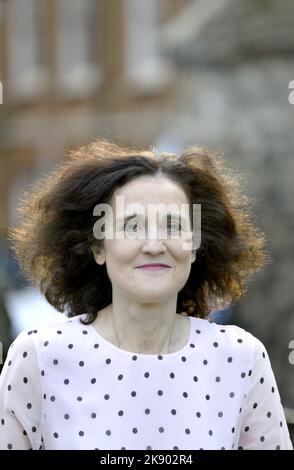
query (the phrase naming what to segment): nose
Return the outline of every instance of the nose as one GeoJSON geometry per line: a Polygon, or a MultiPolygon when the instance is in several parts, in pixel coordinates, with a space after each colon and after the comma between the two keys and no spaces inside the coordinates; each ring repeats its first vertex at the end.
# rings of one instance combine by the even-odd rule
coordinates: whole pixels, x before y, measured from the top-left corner
{"type": "Polygon", "coordinates": [[[163,241],[160,240],[156,238],[157,239],[148,239],[144,240],[142,249],[143,253],[148,253],[153,255],[166,252],[167,249],[163,241]]]}

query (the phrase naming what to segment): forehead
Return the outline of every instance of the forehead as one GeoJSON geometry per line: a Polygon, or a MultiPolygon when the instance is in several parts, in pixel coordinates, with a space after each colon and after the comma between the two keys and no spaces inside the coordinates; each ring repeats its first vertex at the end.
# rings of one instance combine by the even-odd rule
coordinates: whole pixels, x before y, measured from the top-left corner
{"type": "Polygon", "coordinates": [[[149,204],[177,204],[190,203],[184,190],[180,185],[180,184],[173,181],[166,177],[160,176],[150,177],[139,177],[127,183],[120,188],[117,188],[112,197],[110,202],[115,211],[115,202],[117,196],[123,197],[125,206],[129,204],[139,203],[146,207],[149,204]]]}

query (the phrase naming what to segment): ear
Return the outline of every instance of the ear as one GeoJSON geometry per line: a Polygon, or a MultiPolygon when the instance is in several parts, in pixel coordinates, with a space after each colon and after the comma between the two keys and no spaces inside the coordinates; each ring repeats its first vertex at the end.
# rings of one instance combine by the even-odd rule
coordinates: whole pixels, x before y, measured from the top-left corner
{"type": "Polygon", "coordinates": [[[91,249],[95,260],[97,264],[102,265],[106,262],[105,252],[103,248],[103,247],[98,246],[96,242],[91,245],[91,249]]]}

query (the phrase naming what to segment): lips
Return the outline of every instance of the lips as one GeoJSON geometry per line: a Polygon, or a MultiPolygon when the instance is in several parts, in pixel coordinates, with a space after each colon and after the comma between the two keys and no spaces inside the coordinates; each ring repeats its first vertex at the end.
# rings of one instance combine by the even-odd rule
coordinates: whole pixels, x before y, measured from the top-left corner
{"type": "Polygon", "coordinates": [[[166,268],[170,268],[170,266],[162,263],[149,263],[151,264],[146,264],[136,267],[139,268],[161,268],[159,267],[166,268]]]}

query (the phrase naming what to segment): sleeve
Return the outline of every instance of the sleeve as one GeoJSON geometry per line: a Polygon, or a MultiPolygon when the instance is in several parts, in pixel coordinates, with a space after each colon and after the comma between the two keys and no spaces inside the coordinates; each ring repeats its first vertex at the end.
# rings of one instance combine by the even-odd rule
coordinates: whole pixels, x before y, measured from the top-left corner
{"type": "Polygon", "coordinates": [[[36,331],[23,331],[15,340],[10,347],[0,378],[0,450],[37,450],[42,448],[41,425],[41,420],[42,412],[41,407],[42,399],[40,381],[40,376],[42,372],[39,367],[34,342],[31,335],[36,331]]]}
{"type": "Polygon", "coordinates": [[[251,335],[254,340],[255,346],[254,358],[252,369],[249,373],[251,378],[247,392],[245,408],[240,432],[239,445],[239,450],[293,450],[285,417],[278,389],[268,354],[263,343],[251,335]]]}

